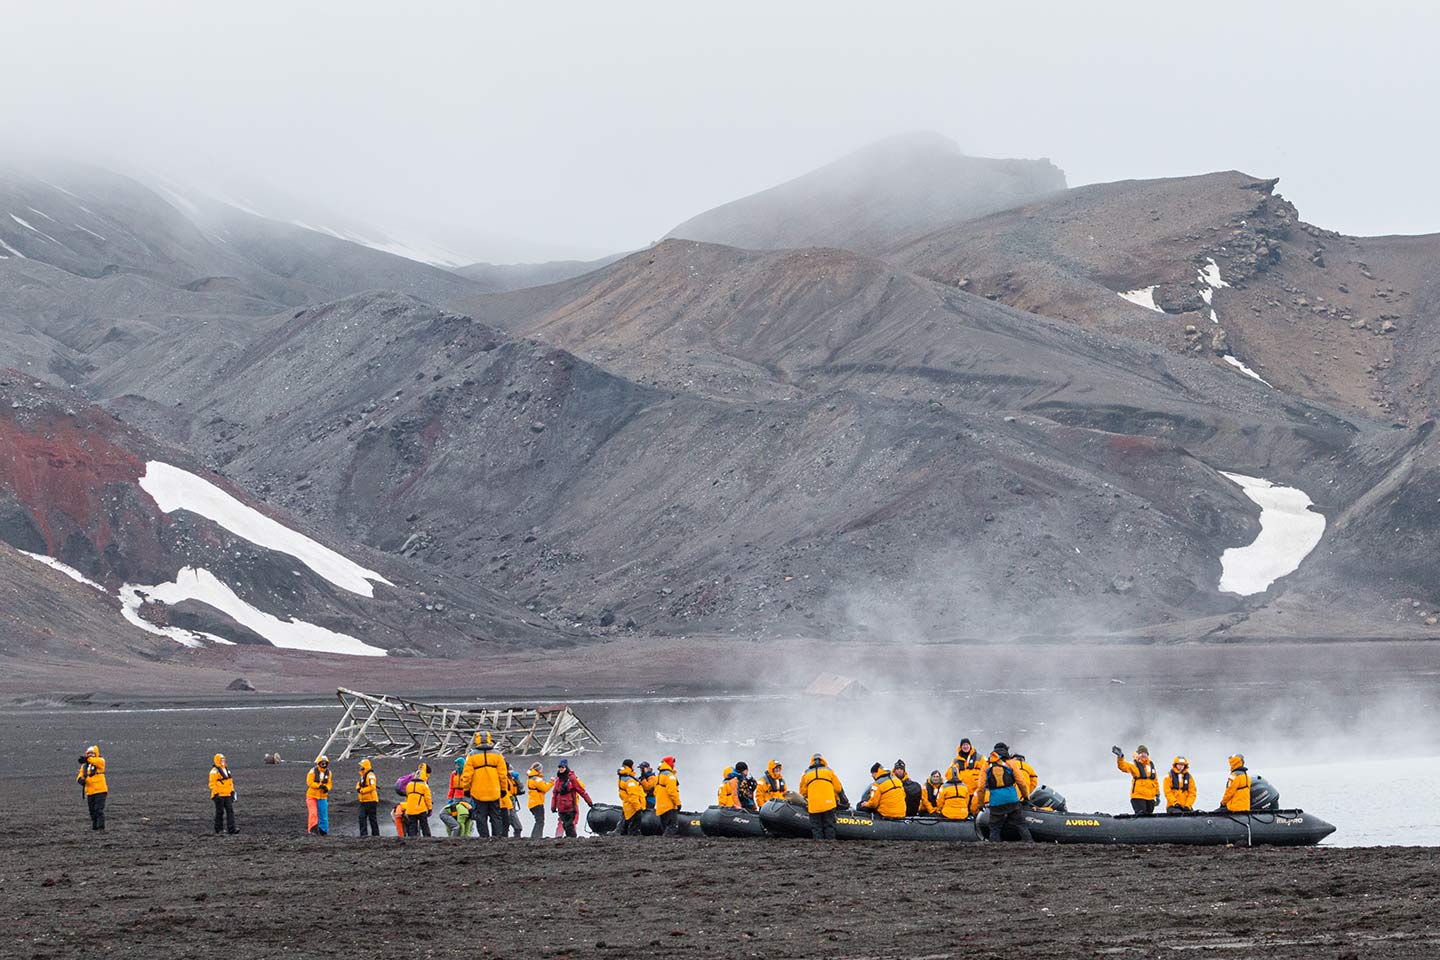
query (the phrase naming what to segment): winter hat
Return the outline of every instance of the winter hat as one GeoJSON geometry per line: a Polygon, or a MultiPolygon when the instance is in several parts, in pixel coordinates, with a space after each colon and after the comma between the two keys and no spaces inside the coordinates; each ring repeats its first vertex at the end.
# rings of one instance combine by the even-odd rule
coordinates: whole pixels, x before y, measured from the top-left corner
{"type": "Polygon", "coordinates": [[[465,757],[457,757],[454,762],[457,771],[463,771],[466,761],[465,757]]]}
{"type": "Polygon", "coordinates": [[[885,769],[881,763],[875,761],[870,769],[870,773],[872,777],[877,773],[885,769]]]}
{"type": "Polygon", "coordinates": [[[1141,743],[1137,748],[1137,753],[1147,755],[1149,755],[1149,751],[1147,746],[1141,743]]]}
{"type": "Polygon", "coordinates": [[[903,759],[897,759],[894,764],[894,769],[908,769],[903,759]]]}
{"type": "Polygon", "coordinates": [[[744,761],[739,761],[734,764],[733,769],[735,773],[748,773],[748,763],[744,761]]]}
{"type": "Polygon", "coordinates": [[[666,756],[661,758],[661,761],[666,764],[673,768],[674,768],[677,759],[673,756],[666,756]]]}
{"type": "Polygon", "coordinates": [[[651,764],[647,761],[642,761],[639,766],[642,770],[651,768],[651,764]]]}
{"type": "Polygon", "coordinates": [[[995,753],[999,754],[1003,757],[1009,755],[1009,749],[1007,744],[1003,742],[997,742],[992,749],[995,753]]]}
{"type": "Polygon", "coordinates": [[[568,770],[568,760],[563,758],[558,761],[557,766],[557,770],[568,770]]]}

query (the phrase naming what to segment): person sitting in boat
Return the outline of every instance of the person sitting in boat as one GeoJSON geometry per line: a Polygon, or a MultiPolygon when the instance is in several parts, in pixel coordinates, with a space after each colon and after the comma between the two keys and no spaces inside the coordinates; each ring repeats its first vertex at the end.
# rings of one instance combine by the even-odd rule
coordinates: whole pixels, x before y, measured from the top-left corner
{"type": "Polygon", "coordinates": [[[1164,784],[1164,791],[1167,813],[1181,813],[1193,811],[1197,792],[1196,784],[1188,769],[1188,759],[1182,756],[1176,756],[1173,762],[1164,784]]]}
{"type": "Polygon", "coordinates": [[[787,790],[786,783],[783,776],[783,767],[780,761],[773,759],[767,764],[766,772],[758,782],[755,793],[755,803],[758,809],[770,800],[784,800],[787,790]]]}
{"type": "Polygon", "coordinates": [[[892,769],[892,774],[902,782],[905,793],[906,805],[905,816],[912,817],[920,814],[924,796],[924,789],[921,784],[909,778],[907,768],[903,759],[897,759],[892,769]]]}
{"type": "Polygon", "coordinates": [[[946,784],[940,770],[932,770],[923,786],[920,812],[925,815],[935,815],[939,813],[939,795],[946,784]]]}
{"type": "MultiPolygon", "coordinates": [[[[968,820],[972,815],[971,794],[968,787],[953,768],[950,774],[937,793],[934,805],[936,814],[950,820],[968,820]]],[[[932,777],[938,776],[938,770],[932,777]]]]}
{"type": "Polygon", "coordinates": [[[906,799],[905,782],[877,761],[870,769],[872,781],[866,796],[861,803],[862,808],[873,811],[877,816],[887,819],[900,819],[906,817],[906,799]]]}
{"type": "Polygon", "coordinates": [[[1251,808],[1251,782],[1243,755],[1237,754],[1228,758],[1230,773],[1222,799],[1222,807],[1226,810],[1234,812],[1248,812],[1251,808]]]}
{"type": "Polygon", "coordinates": [[[1131,802],[1133,813],[1137,815],[1146,815],[1153,814],[1157,805],[1160,789],[1155,767],[1147,747],[1141,743],[1137,748],[1132,760],[1126,760],[1122,750],[1117,746],[1112,747],[1112,752],[1116,757],[1117,769],[1132,776],[1131,802]]]}
{"type": "Polygon", "coordinates": [[[739,803],[735,788],[735,781],[731,778],[735,767],[731,766],[725,768],[722,774],[722,782],[717,791],[717,805],[723,807],[739,808],[739,803]]]}
{"type": "Polygon", "coordinates": [[[952,772],[958,774],[972,795],[979,793],[981,782],[981,773],[985,760],[973,746],[969,738],[963,738],[957,748],[957,756],[946,773],[947,780],[952,772]]]}
{"type": "Polygon", "coordinates": [[[1011,755],[1005,742],[998,742],[993,747],[982,775],[982,790],[980,805],[988,805],[990,813],[989,841],[1003,841],[1007,827],[1013,829],[1023,842],[1033,842],[1023,811],[1023,804],[1030,794],[1028,781],[1011,755]]]}
{"type": "Polygon", "coordinates": [[[741,761],[736,764],[733,775],[737,777],[736,794],[740,808],[752,812],[757,810],[755,799],[758,783],[749,773],[748,763],[741,761]]]}
{"type": "Polygon", "coordinates": [[[1019,773],[1023,775],[1028,783],[1029,793],[1033,793],[1039,785],[1038,775],[1034,768],[1029,764],[1024,755],[1016,753],[1012,753],[1012,758],[1016,763],[1019,773]]]}

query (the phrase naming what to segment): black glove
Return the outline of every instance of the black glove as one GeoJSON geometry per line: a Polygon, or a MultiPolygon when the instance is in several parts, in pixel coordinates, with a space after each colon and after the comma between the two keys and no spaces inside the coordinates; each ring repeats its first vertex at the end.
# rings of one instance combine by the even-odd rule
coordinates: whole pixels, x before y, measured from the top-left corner
{"type": "Polygon", "coordinates": [[[1111,751],[1117,758],[1123,758],[1124,754],[1123,750],[1118,746],[1112,746],[1111,751]]]}

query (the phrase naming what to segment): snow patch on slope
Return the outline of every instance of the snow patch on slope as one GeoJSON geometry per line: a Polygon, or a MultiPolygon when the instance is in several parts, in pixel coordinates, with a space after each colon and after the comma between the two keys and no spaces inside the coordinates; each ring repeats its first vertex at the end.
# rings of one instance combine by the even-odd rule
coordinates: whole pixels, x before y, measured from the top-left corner
{"type": "Polygon", "coordinates": [[[59,241],[37,228],[27,221],[12,213],[10,215],[11,219],[21,226],[30,230],[46,240],[57,245],[64,246],[59,241]]]}
{"type": "Polygon", "coordinates": [[[1154,292],[1157,286],[1153,285],[1148,287],[1118,293],[1121,298],[1144,308],[1160,313],[1165,313],[1156,303],[1154,299],[1154,292]]]}
{"type": "Polygon", "coordinates": [[[1246,375],[1258,381],[1268,387],[1273,386],[1252,369],[1232,354],[1226,354],[1223,358],[1226,363],[1236,368],[1246,375]]]}
{"type": "Polygon", "coordinates": [[[181,469],[158,461],[150,461],[138,483],[166,514],[184,510],[206,517],[232,533],[260,546],[294,557],[318,575],[340,588],[367,597],[373,597],[373,582],[393,585],[380,574],[362,567],[334,551],[260,513],[204,479],[181,469]]]}
{"type": "MultiPolygon", "coordinates": [[[[179,571],[174,582],[152,586],[127,585],[121,589],[122,606],[138,610],[143,594],[154,600],[173,605],[189,600],[200,602],[224,613],[280,648],[363,656],[386,656],[386,650],[365,643],[351,636],[300,620],[284,620],[255,608],[236,595],[233,590],[204,568],[185,567],[179,571]]],[[[222,644],[230,642],[210,635],[190,633],[191,637],[200,636],[222,644]]],[[[151,632],[171,631],[189,633],[147,624],[151,632]]]]}
{"type": "Polygon", "coordinates": [[[1222,573],[1218,590],[1246,596],[1264,592],[1276,580],[1293,572],[1321,540],[1326,524],[1325,516],[1312,510],[1312,500],[1301,490],[1276,485],[1265,479],[1224,472],[1223,476],[1240,486],[1247,497],[1260,506],[1261,532],[1250,545],[1226,549],[1221,556],[1222,573]]]}
{"type": "MultiPolygon", "coordinates": [[[[21,259],[28,259],[25,255],[5,242],[3,238],[0,238],[0,247],[8,251],[12,255],[20,258],[21,259]]],[[[9,259],[9,256],[0,256],[0,258],[9,259]]]]}
{"type": "Polygon", "coordinates": [[[210,634],[173,627],[154,624],[140,616],[139,609],[146,601],[146,593],[152,588],[127,584],[121,587],[119,593],[122,617],[134,626],[146,632],[172,640],[186,647],[197,648],[204,646],[205,641],[224,643],[231,642],[210,634]]]}
{"type": "Polygon", "coordinates": [[[100,584],[86,577],[79,571],[48,555],[33,553],[28,551],[18,550],[21,554],[46,565],[77,582],[91,587],[108,595],[106,588],[100,584]]]}

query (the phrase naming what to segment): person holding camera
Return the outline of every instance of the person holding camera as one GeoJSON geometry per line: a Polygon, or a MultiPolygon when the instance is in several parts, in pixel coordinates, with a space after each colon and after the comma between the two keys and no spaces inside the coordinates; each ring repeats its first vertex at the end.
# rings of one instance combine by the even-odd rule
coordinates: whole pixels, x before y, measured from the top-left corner
{"type": "Polygon", "coordinates": [[[331,776],[328,757],[322,754],[318,756],[315,763],[307,773],[307,789],[306,793],[307,815],[307,833],[311,835],[328,836],[329,823],[328,814],[328,796],[331,786],[331,776]]]}
{"type": "Polygon", "coordinates": [[[1116,759],[1117,769],[1132,776],[1131,804],[1134,815],[1149,815],[1154,813],[1160,793],[1160,786],[1155,767],[1147,747],[1141,743],[1130,761],[1126,760],[1120,746],[1111,747],[1116,759]]]}
{"type": "Polygon", "coordinates": [[[103,831],[105,827],[105,808],[108,795],[108,783],[106,777],[106,761],[100,754],[98,745],[91,745],[78,760],[79,766],[76,782],[81,785],[92,825],[92,831],[103,831]]]}
{"type": "Polygon", "coordinates": [[[209,773],[209,784],[211,797],[214,805],[214,834],[220,834],[223,826],[228,834],[233,835],[239,832],[236,826],[234,804],[238,796],[233,778],[228,768],[224,754],[216,753],[213,758],[213,765],[209,773]]]}

